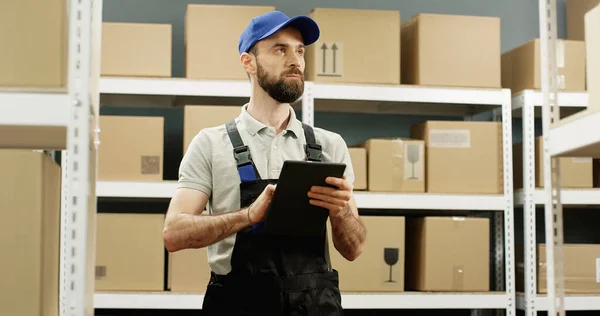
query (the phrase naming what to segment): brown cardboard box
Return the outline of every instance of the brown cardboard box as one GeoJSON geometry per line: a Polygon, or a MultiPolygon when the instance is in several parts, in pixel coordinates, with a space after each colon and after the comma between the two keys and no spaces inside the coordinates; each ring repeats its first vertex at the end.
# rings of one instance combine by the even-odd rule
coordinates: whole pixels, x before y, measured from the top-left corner
{"type": "Polygon", "coordinates": [[[65,88],[67,84],[67,77],[68,69],[67,65],[68,47],[67,11],[65,0],[21,0],[17,1],[3,1],[0,5],[0,39],[1,46],[0,51],[0,87],[53,88],[65,88]]]}
{"type": "MultiPolygon", "coordinates": [[[[330,232],[329,237],[329,250],[332,268],[337,270],[339,274],[339,286],[341,292],[404,292],[405,231],[405,218],[401,216],[361,216],[368,232],[368,241],[362,254],[355,261],[348,261],[335,249],[330,232]]],[[[327,228],[331,232],[330,221],[327,228]]]]}
{"type": "Polygon", "coordinates": [[[588,109],[600,111],[600,4],[588,12],[585,16],[585,28],[586,32],[585,37],[586,54],[587,58],[586,62],[587,88],[589,95],[589,102],[588,109]]]}
{"type": "Polygon", "coordinates": [[[276,10],[274,6],[210,5],[188,4],[185,19],[185,74],[187,78],[196,79],[218,79],[247,80],[247,76],[240,62],[240,55],[238,51],[238,42],[241,34],[253,17],[276,10]]]}
{"type": "MultiPolygon", "coordinates": [[[[540,50],[540,42],[538,38],[513,49],[502,54],[502,87],[511,89],[514,94],[526,89],[532,89],[537,90],[541,89],[540,50]]],[[[585,90],[585,44],[581,41],[559,40],[557,43],[557,49],[558,69],[561,81],[559,86],[560,90],[569,91],[581,91],[585,90]]]]}
{"type": "Polygon", "coordinates": [[[431,14],[420,14],[402,24],[402,84],[411,84],[433,86],[452,86],[497,88],[501,87],[500,58],[501,54],[500,41],[500,19],[496,17],[470,16],[431,14]]]}
{"type": "Polygon", "coordinates": [[[164,219],[164,214],[124,214],[98,213],[97,218],[97,240],[95,278],[95,290],[100,291],[162,291],[164,287],[164,260],[165,250],[162,238],[162,231],[164,219]]]}
{"type": "Polygon", "coordinates": [[[205,105],[201,106],[197,105],[189,105],[184,107],[184,140],[183,151],[186,152],[189,145],[195,136],[204,128],[215,127],[224,124],[234,119],[240,115],[241,107],[237,106],[227,106],[205,105]]]}
{"type": "Polygon", "coordinates": [[[58,316],[59,284],[60,196],[61,180],[61,168],[43,153],[24,150],[0,150],[0,209],[4,210],[2,219],[6,224],[0,231],[0,246],[4,254],[0,276],[0,299],[3,315],[36,316],[58,316]]]}
{"type": "Polygon", "coordinates": [[[440,217],[407,218],[406,229],[406,290],[433,291],[489,291],[490,256],[489,241],[489,218],[440,217]]]}
{"type": "Polygon", "coordinates": [[[499,122],[454,121],[428,121],[411,127],[411,137],[425,140],[426,182],[427,192],[435,193],[498,194],[503,193],[502,127],[499,122]]]}
{"type": "Polygon", "coordinates": [[[164,117],[118,116],[110,116],[100,115],[100,144],[98,152],[98,179],[105,180],[150,181],[162,181],[163,177],[164,117]]]}
{"type": "MultiPolygon", "coordinates": [[[[593,185],[593,170],[591,158],[565,157],[560,158],[561,178],[561,188],[591,188],[593,185]]],[[[535,187],[540,188],[544,188],[543,160],[544,162],[543,149],[543,137],[535,137],[534,148],[535,158],[534,162],[535,170],[535,187]]],[[[523,164],[522,143],[513,144],[513,164],[514,188],[519,189],[523,187],[523,164]]]]}
{"type": "Polygon", "coordinates": [[[316,8],[311,11],[310,15],[319,25],[321,33],[318,41],[306,49],[306,80],[318,82],[337,83],[400,84],[400,12],[396,10],[371,10],[324,8],[316,8]]]}
{"type": "Polygon", "coordinates": [[[594,159],[593,162],[593,187],[600,188],[600,159],[594,159]]]}
{"type": "MultiPolygon", "coordinates": [[[[600,260],[600,245],[588,244],[564,244],[563,248],[564,260],[564,283],[565,293],[570,294],[596,294],[600,293],[600,285],[598,278],[600,272],[598,264],[600,260]]],[[[540,244],[537,248],[538,259],[537,278],[538,278],[537,287],[538,293],[543,294],[547,293],[547,287],[546,280],[547,276],[546,255],[546,248],[544,244],[540,244]]]]}
{"type": "Polygon", "coordinates": [[[375,192],[425,192],[425,153],[424,142],[419,140],[399,139],[369,139],[363,146],[367,149],[368,165],[368,190],[375,192]]]}
{"type": "Polygon", "coordinates": [[[168,288],[173,292],[201,293],[205,293],[210,277],[211,270],[208,261],[206,247],[199,249],[187,249],[178,251],[173,253],[169,253],[168,276],[168,288]]]}
{"type": "Polygon", "coordinates": [[[106,76],[171,77],[172,45],[172,26],[167,24],[126,23],[102,22],[102,45],[101,68],[101,75],[106,76]]]}
{"type": "Polygon", "coordinates": [[[355,190],[367,190],[367,153],[365,148],[349,148],[350,159],[351,159],[355,177],[353,189],[355,190]]]}
{"type": "Polygon", "coordinates": [[[600,0],[566,0],[566,25],[567,39],[581,41],[585,40],[584,19],[584,15],[590,10],[600,4],[600,0]]]}

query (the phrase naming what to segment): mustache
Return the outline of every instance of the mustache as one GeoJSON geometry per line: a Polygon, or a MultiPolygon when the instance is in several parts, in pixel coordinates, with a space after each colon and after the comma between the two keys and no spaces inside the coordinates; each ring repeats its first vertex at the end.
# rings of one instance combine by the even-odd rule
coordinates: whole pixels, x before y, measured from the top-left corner
{"type": "Polygon", "coordinates": [[[304,78],[303,73],[297,68],[293,68],[283,73],[282,76],[293,75],[291,74],[300,75],[303,80],[304,78]]]}

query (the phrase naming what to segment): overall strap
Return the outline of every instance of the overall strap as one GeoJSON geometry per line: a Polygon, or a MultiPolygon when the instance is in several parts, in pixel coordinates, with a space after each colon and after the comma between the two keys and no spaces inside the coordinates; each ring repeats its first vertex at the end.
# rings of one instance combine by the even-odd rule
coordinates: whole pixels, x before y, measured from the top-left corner
{"type": "Polygon", "coordinates": [[[229,138],[233,146],[233,153],[236,163],[239,175],[242,182],[252,181],[260,179],[260,178],[253,162],[248,146],[244,145],[243,141],[241,137],[237,128],[235,120],[232,120],[226,124],[226,127],[229,138]]]}
{"type": "Polygon", "coordinates": [[[310,161],[321,162],[322,152],[322,147],[318,144],[317,144],[313,128],[309,125],[305,123],[301,123],[304,131],[304,134],[306,139],[305,150],[306,156],[306,160],[310,161]]]}

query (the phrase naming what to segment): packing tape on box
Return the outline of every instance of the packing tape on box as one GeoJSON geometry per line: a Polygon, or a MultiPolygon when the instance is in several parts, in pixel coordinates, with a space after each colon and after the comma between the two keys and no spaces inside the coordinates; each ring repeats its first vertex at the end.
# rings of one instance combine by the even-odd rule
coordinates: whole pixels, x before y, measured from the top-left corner
{"type": "Polygon", "coordinates": [[[455,290],[462,290],[464,287],[464,280],[463,282],[464,276],[464,269],[462,265],[455,265],[454,264],[452,274],[453,272],[452,289],[455,290]]]}
{"type": "Polygon", "coordinates": [[[392,189],[395,191],[399,191],[403,188],[404,165],[404,141],[400,139],[393,140],[392,153],[392,158],[391,156],[392,164],[392,189]]]}
{"type": "Polygon", "coordinates": [[[557,41],[556,42],[556,58],[557,68],[564,68],[565,66],[565,46],[564,42],[565,41],[559,40],[557,41]]]}
{"type": "Polygon", "coordinates": [[[465,217],[461,217],[453,216],[452,219],[454,226],[454,228],[458,228],[463,226],[466,221],[466,219],[465,217]]]}

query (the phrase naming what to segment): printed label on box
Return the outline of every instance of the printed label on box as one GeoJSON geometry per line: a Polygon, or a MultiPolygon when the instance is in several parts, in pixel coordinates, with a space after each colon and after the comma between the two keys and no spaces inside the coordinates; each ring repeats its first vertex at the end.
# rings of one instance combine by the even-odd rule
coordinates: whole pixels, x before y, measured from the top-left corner
{"type": "Polygon", "coordinates": [[[594,160],[590,157],[573,157],[572,160],[573,163],[592,163],[593,161],[594,160]]]}
{"type": "Polygon", "coordinates": [[[565,65],[565,46],[563,41],[559,40],[557,41],[556,42],[556,58],[557,68],[563,68],[565,65]]]}
{"type": "Polygon", "coordinates": [[[431,130],[429,136],[428,142],[430,147],[457,148],[471,148],[470,131],[468,130],[431,130]]]}
{"type": "Polygon", "coordinates": [[[596,258],[596,282],[599,283],[600,283],[600,258],[596,258]]]}
{"type": "Polygon", "coordinates": [[[160,157],[158,156],[142,156],[141,159],[142,159],[141,164],[141,173],[144,174],[159,174],[160,172],[160,157]]]}
{"type": "Polygon", "coordinates": [[[343,68],[344,63],[343,60],[344,54],[343,43],[339,42],[318,42],[318,50],[316,54],[317,61],[315,66],[317,67],[316,72],[317,76],[332,77],[339,77],[343,76],[344,66],[343,68]]]}
{"type": "Polygon", "coordinates": [[[404,148],[404,180],[416,180],[420,181],[424,180],[424,147],[422,143],[405,143],[404,148]]]}
{"type": "Polygon", "coordinates": [[[103,278],[106,277],[107,273],[106,271],[107,267],[105,266],[95,266],[95,278],[98,280],[103,278]]]}

